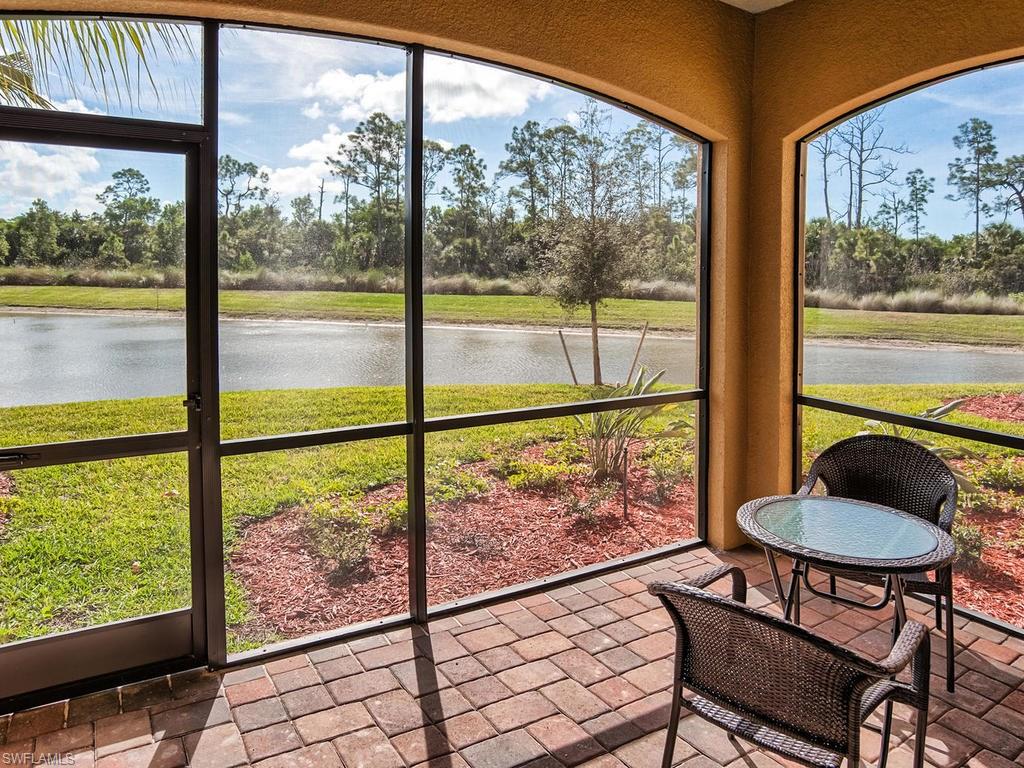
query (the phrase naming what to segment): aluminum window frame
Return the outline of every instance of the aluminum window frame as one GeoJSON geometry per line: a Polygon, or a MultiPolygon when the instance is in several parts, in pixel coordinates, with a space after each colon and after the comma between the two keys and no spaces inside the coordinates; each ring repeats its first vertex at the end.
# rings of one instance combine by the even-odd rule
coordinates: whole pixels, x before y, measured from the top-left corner
{"type": "Polygon", "coordinates": [[[519,597],[705,544],[707,532],[708,432],[711,255],[710,236],[712,142],[646,110],[573,84],[523,69],[414,43],[357,36],[291,26],[263,25],[200,17],[76,12],[6,12],[3,16],[96,19],[118,18],[202,24],[202,124],[193,125],[129,117],[55,112],[16,107],[0,107],[0,139],[163,151],[173,146],[189,157],[186,208],[186,235],[191,271],[186,283],[187,320],[188,398],[199,397],[201,409],[190,408],[187,430],[11,447],[0,445],[0,469],[34,467],[183,451],[189,454],[193,580],[193,651],[192,655],[0,699],[0,707],[20,708],[165,671],[200,666],[227,668],[369,633],[428,621],[457,611],[519,597]],[[521,74],[579,93],[658,125],[699,145],[700,168],[697,180],[699,243],[697,284],[696,387],[638,397],[604,399],[434,417],[425,417],[423,374],[423,263],[424,203],[422,193],[423,129],[423,74],[425,54],[452,57],[521,74]],[[405,284],[406,420],[296,433],[221,440],[220,419],[217,208],[220,30],[225,27],[302,34],[400,48],[406,52],[405,284]],[[513,423],[684,401],[696,403],[696,538],[428,608],[426,572],[426,520],[424,438],[426,434],[489,425],[513,423]],[[407,478],[409,498],[409,612],[236,654],[227,654],[222,521],[221,457],[330,445],[398,436],[407,438],[407,478]]]}

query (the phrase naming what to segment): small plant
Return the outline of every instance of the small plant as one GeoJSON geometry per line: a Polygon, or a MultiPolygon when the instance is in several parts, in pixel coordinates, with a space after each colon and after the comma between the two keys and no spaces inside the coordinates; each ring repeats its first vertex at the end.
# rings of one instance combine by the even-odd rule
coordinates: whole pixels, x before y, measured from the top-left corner
{"type": "Polygon", "coordinates": [[[320,556],[333,561],[337,572],[348,573],[365,564],[368,555],[371,538],[370,520],[356,508],[353,499],[345,497],[320,500],[311,505],[307,521],[307,533],[313,548],[320,556]]]}
{"type": "Polygon", "coordinates": [[[542,491],[561,487],[564,483],[565,476],[569,473],[569,468],[565,465],[550,465],[538,462],[519,462],[519,470],[506,476],[506,480],[510,488],[514,490],[527,490],[542,491]]]}
{"type": "Polygon", "coordinates": [[[618,482],[606,481],[597,486],[593,491],[582,497],[571,491],[563,493],[562,499],[568,513],[572,516],[579,519],[588,524],[594,522],[597,509],[604,503],[614,497],[619,488],[618,482]]]}
{"type": "Polygon", "coordinates": [[[489,490],[486,480],[470,472],[460,469],[458,464],[454,459],[436,464],[428,470],[426,481],[426,493],[429,503],[437,503],[458,501],[483,495],[489,490]]]}
{"type": "Polygon", "coordinates": [[[640,458],[640,463],[650,469],[655,483],[654,496],[657,503],[665,503],[684,477],[692,477],[695,457],[688,441],[678,438],[667,438],[662,440],[655,441],[646,446],[640,458]]]}
{"type": "MultiPolygon", "coordinates": [[[[966,494],[977,494],[979,489],[974,483],[960,468],[951,464],[949,460],[955,458],[977,458],[976,454],[961,445],[956,447],[940,445],[923,436],[919,428],[909,428],[872,419],[864,422],[865,429],[857,434],[883,434],[897,436],[917,443],[944,461],[952,472],[961,490],[966,494]]],[[[961,398],[942,405],[927,409],[916,415],[922,418],[941,420],[958,409],[966,402],[966,398],[961,398]]]]}
{"type": "Polygon", "coordinates": [[[556,463],[573,464],[580,463],[586,459],[586,452],[583,446],[576,440],[564,439],[556,442],[549,446],[544,452],[544,457],[549,460],[556,463]]]}
{"type": "MultiPolygon", "coordinates": [[[[627,454],[631,443],[642,436],[651,419],[672,408],[674,404],[658,404],[615,411],[605,411],[574,417],[582,432],[582,442],[589,458],[594,479],[598,482],[610,477],[623,478],[627,454]]],[[[627,397],[638,397],[650,394],[664,370],[647,379],[645,369],[641,367],[633,384],[622,385],[609,393],[608,398],[627,397]]],[[[693,426],[680,418],[661,432],[645,436],[651,438],[678,437],[689,433],[693,426]]]]}
{"type": "Polygon", "coordinates": [[[1000,459],[983,460],[979,468],[973,472],[973,478],[977,485],[1001,491],[1018,491],[1024,489],[1024,462],[1019,462],[1013,457],[1004,457],[1000,459]]]}
{"type": "Polygon", "coordinates": [[[406,496],[368,506],[366,512],[369,517],[378,521],[378,529],[381,533],[388,534],[406,530],[408,526],[408,502],[406,496]]]}
{"type": "Polygon", "coordinates": [[[956,563],[963,571],[971,571],[977,569],[981,562],[982,555],[989,542],[983,531],[979,526],[969,523],[956,523],[953,528],[952,535],[956,548],[956,563]]]}

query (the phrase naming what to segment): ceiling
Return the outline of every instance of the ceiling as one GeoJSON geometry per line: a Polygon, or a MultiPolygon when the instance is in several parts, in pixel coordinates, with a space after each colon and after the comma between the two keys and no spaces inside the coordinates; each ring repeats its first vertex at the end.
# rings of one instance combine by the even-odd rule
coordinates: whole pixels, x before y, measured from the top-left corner
{"type": "Polygon", "coordinates": [[[791,0],[721,0],[721,1],[755,14],[793,1],[791,0]]]}

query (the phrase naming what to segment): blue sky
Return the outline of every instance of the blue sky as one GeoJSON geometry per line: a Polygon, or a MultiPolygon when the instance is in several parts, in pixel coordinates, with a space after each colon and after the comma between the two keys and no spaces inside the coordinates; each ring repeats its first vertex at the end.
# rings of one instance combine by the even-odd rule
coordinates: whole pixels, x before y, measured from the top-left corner
{"type": "MultiPolygon", "coordinates": [[[[339,189],[327,173],[324,158],[335,150],[359,121],[378,109],[399,120],[404,117],[406,55],[404,49],[319,36],[246,28],[224,28],[221,35],[220,110],[220,151],[257,164],[270,174],[272,188],[285,212],[294,196],[317,192],[320,177],[327,177],[329,193],[339,189]]],[[[490,178],[496,172],[513,127],[533,118],[545,125],[574,118],[586,99],[574,91],[501,69],[438,55],[427,55],[425,67],[426,136],[446,144],[471,143],[484,158],[490,178]]],[[[8,192],[0,201],[0,216],[11,216],[25,209],[34,197],[43,197],[58,209],[98,210],[95,198],[117,169],[130,165],[146,173],[154,195],[166,201],[182,198],[184,168],[180,158],[141,153],[0,143],[0,182],[8,192]]],[[[86,87],[71,88],[54,76],[48,82],[50,98],[64,109],[195,122],[199,119],[199,57],[183,55],[173,62],[164,57],[149,60],[159,87],[159,101],[145,88],[128,100],[107,99],[86,87]]],[[[613,108],[613,126],[619,130],[637,121],[632,115],[613,108]]],[[[198,52],[198,29],[193,34],[198,52]]],[[[328,211],[334,207],[328,194],[328,211]]]]}
{"type": "MultiPolygon", "coordinates": [[[[925,225],[927,231],[946,237],[959,232],[973,231],[973,220],[965,204],[944,199],[953,189],[947,186],[948,164],[957,154],[952,141],[959,125],[972,117],[979,117],[992,123],[1000,157],[1024,153],[1024,64],[1009,64],[960,76],[915,92],[884,105],[885,130],[891,144],[906,144],[912,153],[894,158],[899,169],[894,178],[902,183],[910,170],[919,167],[935,179],[935,192],[931,198],[925,225]]],[[[821,169],[813,150],[809,149],[807,200],[808,216],[824,216],[821,169]]],[[[837,176],[830,184],[830,198],[846,209],[841,180],[837,176]]],[[[877,208],[878,200],[870,200],[869,207],[872,212],[877,208]]],[[[1019,226],[1019,213],[1009,220],[1019,226]]],[[[994,220],[1002,220],[1001,213],[994,220]]]]}

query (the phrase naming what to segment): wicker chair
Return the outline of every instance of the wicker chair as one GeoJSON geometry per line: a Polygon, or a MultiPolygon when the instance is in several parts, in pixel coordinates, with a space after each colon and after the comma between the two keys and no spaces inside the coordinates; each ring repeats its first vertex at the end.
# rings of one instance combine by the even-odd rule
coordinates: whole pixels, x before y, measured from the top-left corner
{"type": "MultiPolygon", "coordinates": [[[[943,461],[922,446],[900,437],[884,435],[859,435],[836,442],[814,460],[800,494],[810,494],[819,480],[830,495],[880,504],[907,512],[938,526],[947,533],[951,533],[957,504],[957,483],[953,474],[943,461]]],[[[925,572],[904,577],[905,593],[934,595],[936,629],[943,630],[943,597],[945,601],[946,678],[948,691],[954,692],[954,661],[953,582],[952,565],[935,571],[935,578],[931,580],[925,572]]],[[[830,593],[836,594],[836,576],[884,586],[884,577],[872,579],[861,574],[829,572],[830,593]]]]}
{"type": "Polygon", "coordinates": [[[722,565],[690,581],[651,583],[649,591],[660,598],[676,625],[676,644],[673,695],[662,768],[671,767],[682,702],[698,715],[734,734],[799,763],[824,768],[838,768],[845,757],[850,768],[860,765],[860,726],[881,703],[886,703],[879,766],[885,768],[891,731],[893,702],[905,703],[917,709],[914,766],[920,768],[923,762],[929,693],[930,651],[928,629],[918,622],[907,622],[887,659],[877,663],[793,624],[745,605],[746,583],[741,569],[722,565]],[[706,586],[731,574],[733,600],[705,590],[706,586]],[[910,664],[910,682],[900,682],[894,677],[910,664]],[[683,698],[684,687],[695,695],[683,698]]]}

